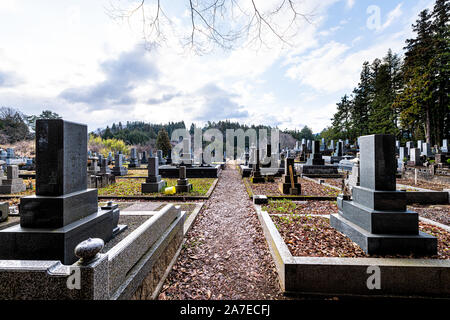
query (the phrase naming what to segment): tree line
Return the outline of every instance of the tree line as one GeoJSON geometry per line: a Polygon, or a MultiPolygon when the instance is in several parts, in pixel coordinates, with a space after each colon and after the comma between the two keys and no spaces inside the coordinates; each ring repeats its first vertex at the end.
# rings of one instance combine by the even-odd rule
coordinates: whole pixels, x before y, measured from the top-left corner
{"type": "Polygon", "coordinates": [[[410,140],[425,140],[429,143],[441,145],[441,140],[450,137],[450,106],[449,101],[450,61],[450,27],[449,23],[450,9],[450,0],[437,0],[432,11],[423,9],[412,28],[415,34],[415,38],[406,40],[405,53],[403,58],[389,50],[385,57],[381,59],[375,59],[371,64],[367,61],[363,63],[359,84],[350,95],[345,94],[337,104],[337,111],[333,116],[331,125],[322,131],[321,136],[328,140],[349,138],[353,142],[360,136],[370,134],[393,134],[402,142],[410,140]]]}
{"type": "Polygon", "coordinates": [[[16,109],[8,107],[0,107],[0,143],[3,144],[14,143],[20,141],[33,139],[37,119],[57,119],[61,118],[58,114],[46,109],[39,115],[26,115],[16,109]]]}

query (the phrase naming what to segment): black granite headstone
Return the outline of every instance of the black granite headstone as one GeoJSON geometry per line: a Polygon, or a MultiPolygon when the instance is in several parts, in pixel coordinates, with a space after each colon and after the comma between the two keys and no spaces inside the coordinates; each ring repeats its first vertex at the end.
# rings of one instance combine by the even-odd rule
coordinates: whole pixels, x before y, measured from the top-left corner
{"type": "Polygon", "coordinates": [[[45,196],[58,196],[86,189],[87,185],[86,167],[87,159],[87,126],[66,121],[56,120],[36,120],[36,195],[45,196]]]}
{"type": "Polygon", "coordinates": [[[406,192],[396,191],[396,182],[395,178],[397,165],[395,155],[395,138],[391,135],[372,135],[359,137],[360,147],[360,185],[352,188],[352,201],[344,200],[342,196],[338,196],[338,215],[330,215],[330,224],[339,231],[345,234],[362,248],[367,254],[409,254],[432,255],[437,253],[437,238],[419,231],[418,216],[416,212],[408,211],[406,205],[406,192]]]}
{"type": "Polygon", "coordinates": [[[74,249],[77,244],[89,238],[100,238],[107,242],[112,236],[113,230],[117,230],[117,225],[113,216],[117,216],[117,209],[98,209],[97,189],[87,189],[86,163],[87,159],[87,126],[58,119],[56,120],[37,120],[36,135],[36,195],[21,198],[19,207],[20,217],[20,224],[0,231],[0,259],[35,260],[59,260],[65,264],[70,264],[76,261],[74,249]]]}

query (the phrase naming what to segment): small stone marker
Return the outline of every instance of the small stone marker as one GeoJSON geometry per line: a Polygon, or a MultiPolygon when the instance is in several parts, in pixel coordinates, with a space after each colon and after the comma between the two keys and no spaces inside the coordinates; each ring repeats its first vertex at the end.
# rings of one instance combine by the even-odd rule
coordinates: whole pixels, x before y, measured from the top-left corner
{"type": "Polygon", "coordinates": [[[281,193],[285,194],[294,195],[300,195],[301,193],[301,185],[298,181],[298,175],[295,174],[294,165],[295,163],[294,158],[286,158],[285,160],[285,164],[284,173],[282,176],[282,180],[283,181],[279,182],[278,187],[281,193]],[[288,168],[292,168],[292,176],[291,178],[290,169],[288,168]]]}
{"type": "Polygon", "coordinates": [[[177,184],[175,187],[177,193],[181,193],[190,192],[192,189],[192,183],[191,185],[186,177],[186,167],[184,166],[180,166],[179,169],[179,179],[177,179],[177,184]]]}
{"type": "Polygon", "coordinates": [[[265,178],[262,176],[260,168],[259,151],[258,149],[253,147],[252,152],[253,150],[253,159],[254,163],[252,164],[252,168],[250,180],[253,182],[251,183],[265,183],[265,178]]]}

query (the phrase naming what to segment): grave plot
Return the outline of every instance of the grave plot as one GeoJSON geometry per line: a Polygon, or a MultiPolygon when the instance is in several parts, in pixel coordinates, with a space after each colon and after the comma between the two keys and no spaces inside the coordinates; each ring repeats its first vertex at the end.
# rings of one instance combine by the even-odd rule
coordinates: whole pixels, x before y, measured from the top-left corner
{"type": "MultiPolygon", "coordinates": [[[[274,182],[258,183],[259,184],[253,183],[247,178],[243,178],[244,182],[248,187],[248,191],[250,196],[255,195],[265,195],[269,197],[287,197],[285,198],[293,197],[295,198],[297,196],[293,196],[282,194],[279,188],[279,183],[281,182],[281,178],[274,178],[274,182]]],[[[337,190],[305,179],[300,178],[299,180],[301,187],[301,192],[300,196],[308,197],[312,198],[316,197],[335,198],[341,192],[337,190]]]]}
{"type": "Polygon", "coordinates": [[[418,188],[426,189],[436,191],[442,191],[445,189],[450,189],[450,184],[442,184],[424,181],[422,180],[417,180],[417,185],[414,180],[415,179],[397,179],[396,181],[398,185],[403,185],[418,188]]]}
{"type": "Polygon", "coordinates": [[[341,189],[342,185],[342,178],[314,178],[314,180],[318,183],[320,183],[320,181],[323,181],[324,184],[327,184],[335,187],[341,189]]]}
{"type": "Polygon", "coordinates": [[[292,216],[301,214],[306,215],[328,215],[333,214],[338,212],[338,209],[336,201],[316,201],[312,200],[308,201],[295,201],[287,199],[282,199],[280,200],[268,200],[268,203],[262,206],[263,210],[268,212],[271,215],[279,215],[292,216]]]}
{"type": "Polygon", "coordinates": [[[416,204],[408,207],[409,210],[413,211],[418,212],[420,217],[423,218],[428,219],[447,226],[450,227],[450,205],[420,205],[416,204]]]}
{"type": "MultiPolygon", "coordinates": [[[[98,189],[99,195],[101,197],[105,196],[121,198],[122,197],[151,197],[155,198],[168,196],[169,197],[189,196],[196,197],[208,197],[217,179],[209,178],[190,178],[189,180],[192,185],[192,192],[187,192],[171,194],[165,194],[164,189],[159,192],[147,194],[142,193],[141,185],[146,182],[145,178],[131,179],[121,178],[123,179],[118,179],[116,183],[107,187],[98,189]]],[[[164,178],[167,184],[166,187],[174,187],[177,183],[177,179],[172,179],[164,178]]]]}
{"type": "MultiPolygon", "coordinates": [[[[448,226],[431,223],[419,218],[419,214],[406,207],[406,192],[396,191],[395,178],[395,166],[393,154],[394,138],[388,135],[360,136],[361,150],[361,186],[354,187],[352,201],[347,197],[338,197],[338,213],[322,214],[311,214],[310,210],[301,208],[297,202],[270,201],[264,205],[254,205],[276,265],[281,286],[285,293],[330,295],[431,296],[450,297],[450,287],[441,281],[450,277],[450,230],[448,226]],[[379,273],[381,286],[375,289],[368,284],[374,269],[379,273]]],[[[439,217],[448,215],[448,206],[443,206],[434,214],[439,217]]]]}
{"type": "Polygon", "coordinates": [[[438,254],[431,256],[409,255],[368,255],[355,243],[341,233],[335,230],[329,223],[329,217],[322,217],[307,215],[292,214],[280,216],[281,215],[270,214],[271,219],[288,247],[292,256],[357,258],[397,258],[414,259],[416,258],[450,260],[450,232],[441,228],[422,222],[418,226],[421,231],[434,236],[438,238],[438,254]]]}

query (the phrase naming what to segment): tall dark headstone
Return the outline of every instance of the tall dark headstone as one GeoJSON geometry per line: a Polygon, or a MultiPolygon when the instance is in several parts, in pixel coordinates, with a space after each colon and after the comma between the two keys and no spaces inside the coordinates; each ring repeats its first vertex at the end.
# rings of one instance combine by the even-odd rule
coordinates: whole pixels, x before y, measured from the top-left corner
{"type": "Polygon", "coordinates": [[[141,163],[144,164],[148,164],[148,160],[147,153],[148,152],[144,151],[142,153],[141,163]]]}
{"type": "Polygon", "coordinates": [[[338,215],[331,215],[330,222],[332,226],[355,242],[368,254],[405,254],[434,255],[437,251],[437,239],[431,236],[419,231],[418,216],[416,212],[408,211],[406,207],[406,192],[396,191],[396,184],[395,175],[397,166],[395,152],[395,137],[391,135],[371,135],[359,137],[360,145],[360,186],[353,187],[352,191],[353,201],[344,200],[342,196],[338,197],[338,215]]]}
{"type": "Polygon", "coordinates": [[[98,205],[97,189],[87,189],[86,163],[87,159],[87,126],[58,119],[53,120],[37,120],[36,125],[36,195],[21,198],[19,207],[20,215],[20,224],[0,231],[0,259],[35,260],[59,260],[66,264],[71,264],[77,260],[74,254],[74,249],[77,244],[88,238],[100,238],[107,242],[113,235],[113,231],[117,232],[117,223],[119,212],[117,207],[99,210],[98,205]]]}
{"type": "Polygon", "coordinates": [[[265,180],[261,173],[260,164],[259,149],[255,148],[252,149],[253,155],[253,161],[251,175],[250,179],[252,182],[253,183],[263,183],[266,181],[265,180]]]}
{"type": "Polygon", "coordinates": [[[307,165],[318,165],[320,166],[325,164],[321,154],[320,151],[320,142],[318,141],[313,141],[312,144],[312,153],[311,153],[309,158],[307,161],[307,165]]]}

